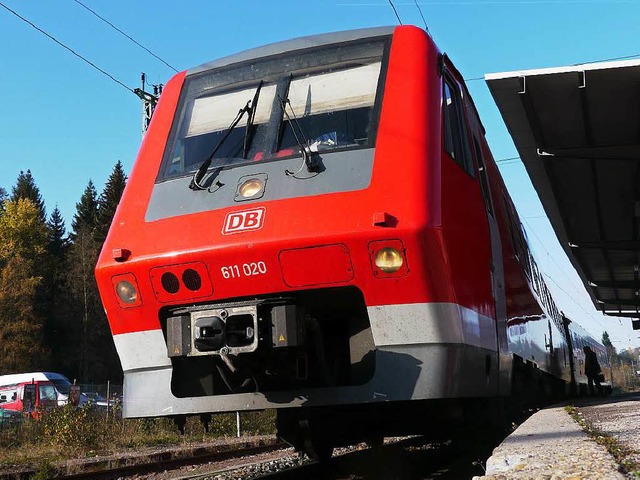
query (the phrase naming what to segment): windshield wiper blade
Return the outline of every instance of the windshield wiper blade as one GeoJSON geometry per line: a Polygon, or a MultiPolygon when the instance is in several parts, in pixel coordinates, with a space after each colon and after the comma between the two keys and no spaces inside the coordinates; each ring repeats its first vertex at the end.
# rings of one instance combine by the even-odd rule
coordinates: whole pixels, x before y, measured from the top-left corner
{"type": "MultiPolygon", "coordinates": [[[[287,95],[285,99],[278,95],[279,102],[283,112],[283,123],[285,115],[288,120],[294,137],[303,157],[303,162],[309,172],[313,172],[316,173],[320,171],[320,166],[314,155],[317,152],[312,151],[309,145],[310,143],[296,117],[293,109],[287,95]],[[293,116],[293,121],[286,110],[286,105],[288,104],[293,116]]],[[[287,170],[286,173],[290,175],[294,175],[294,173],[287,170]]]]}
{"type": "Polygon", "coordinates": [[[238,111],[238,113],[216,145],[209,157],[203,162],[195,173],[188,187],[193,190],[204,190],[208,187],[202,185],[201,183],[215,155],[222,145],[245,114],[250,112],[250,100],[244,107],[238,111]]]}
{"type": "Polygon", "coordinates": [[[245,133],[243,149],[243,158],[246,159],[251,142],[254,134],[253,125],[257,108],[257,104],[264,81],[261,80],[257,88],[253,98],[251,102],[249,115],[248,115],[245,129],[245,133]]]}

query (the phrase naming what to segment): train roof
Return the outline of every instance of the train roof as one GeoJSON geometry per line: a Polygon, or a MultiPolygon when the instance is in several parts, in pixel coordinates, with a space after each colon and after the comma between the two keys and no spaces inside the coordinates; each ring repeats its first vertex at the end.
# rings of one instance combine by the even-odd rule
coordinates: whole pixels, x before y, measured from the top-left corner
{"type": "Polygon", "coordinates": [[[485,78],[548,217],[562,246],[579,274],[597,309],[614,316],[640,317],[640,100],[640,60],[628,60],[489,74],[485,78]]]}
{"type": "Polygon", "coordinates": [[[394,31],[396,27],[388,26],[390,27],[379,27],[360,29],[313,35],[274,43],[250,49],[206,63],[188,70],[187,75],[197,74],[205,71],[263,57],[281,54],[287,52],[326,45],[351,41],[361,39],[391,35],[394,31]]]}

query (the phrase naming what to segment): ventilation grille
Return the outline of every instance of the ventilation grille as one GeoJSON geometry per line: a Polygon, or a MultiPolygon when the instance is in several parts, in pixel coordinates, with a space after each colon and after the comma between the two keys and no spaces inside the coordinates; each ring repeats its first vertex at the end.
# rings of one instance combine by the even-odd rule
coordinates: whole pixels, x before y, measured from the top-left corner
{"type": "Polygon", "coordinates": [[[161,302],[169,302],[173,303],[179,301],[211,296],[213,293],[213,288],[206,265],[200,261],[190,263],[157,267],[152,268],[150,272],[150,277],[156,299],[161,302]]]}

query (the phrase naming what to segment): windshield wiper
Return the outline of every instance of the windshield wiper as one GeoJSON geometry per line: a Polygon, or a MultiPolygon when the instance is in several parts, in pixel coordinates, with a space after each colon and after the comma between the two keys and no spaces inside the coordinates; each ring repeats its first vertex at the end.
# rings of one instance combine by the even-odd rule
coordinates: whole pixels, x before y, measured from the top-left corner
{"type": "Polygon", "coordinates": [[[193,190],[204,190],[208,187],[201,185],[201,183],[215,155],[244,115],[246,113],[251,110],[249,106],[250,102],[249,100],[246,105],[241,109],[239,111],[235,118],[226,130],[208,158],[203,162],[195,173],[188,187],[193,190]]]}
{"type": "MultiPolygon", "coordinates": [[[[252,100],[248,101],[246,105],[238,111],[238,113],[224,133],[222,137],[218,142],[212,152],[207,159],[203,162],[195,173],[188,187],[193,190],[205,190],[207,187],[201,184],[202,181],[216,154],[223,144],[231,134],[233,130],[243,117],[246,112],[251,120],[255,113],[255,105],[258,99],[263,82],[261,81],[252,100]]],[[[245,132],[245,149],[247,146],[247,132],[245,132]]]]}
{"type": "Polygon", "coordinates": [[[245,129],[245,133],[243,151],[243,158],[246,159],[251,142],[252,139],[255,132],[253,128],[253,125],[257,108],[257,105],[261,90],[264,82],[261,80],[257,88],[251,103],[249,115],[248,115],[245,129]]]}
{"type": "MultiPolygon", "coordinates": [[[[309,172],[320,172],[320,165],[314,154],[309,145],[310,143],[296,117],[287,94],[285,99],[278,95],[279,102],[283,112],[283,122],[285,115],[289,123],[290,127],[296,142],[301,151],[303,158],[303,163],[309,172]],[[286,105],[288,104],[293,116],[293,121],[286,110],[286,105]]],[[[295,172],[291,172],[286,169],[286,174],[295,176],[295,172]]]]}

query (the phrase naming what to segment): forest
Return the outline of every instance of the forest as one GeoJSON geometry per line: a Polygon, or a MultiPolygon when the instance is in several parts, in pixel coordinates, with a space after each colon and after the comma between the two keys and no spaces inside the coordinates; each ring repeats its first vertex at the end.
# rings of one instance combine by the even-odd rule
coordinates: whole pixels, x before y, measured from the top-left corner
{"type": "Polygon", "coordinates": [[[122,371],[99,295],[94,275],[94,268],[127,180],[122,164],[117,161],[101,193],[97,192],[94,183],[90,180],[77,204],[69,232],[57,205],[49,214],[31,171],[21,172],[11,188],[0,187],[0,359],[0,375],[33,371],[56,371],[82,383],[122,382],[122,371]]]}

